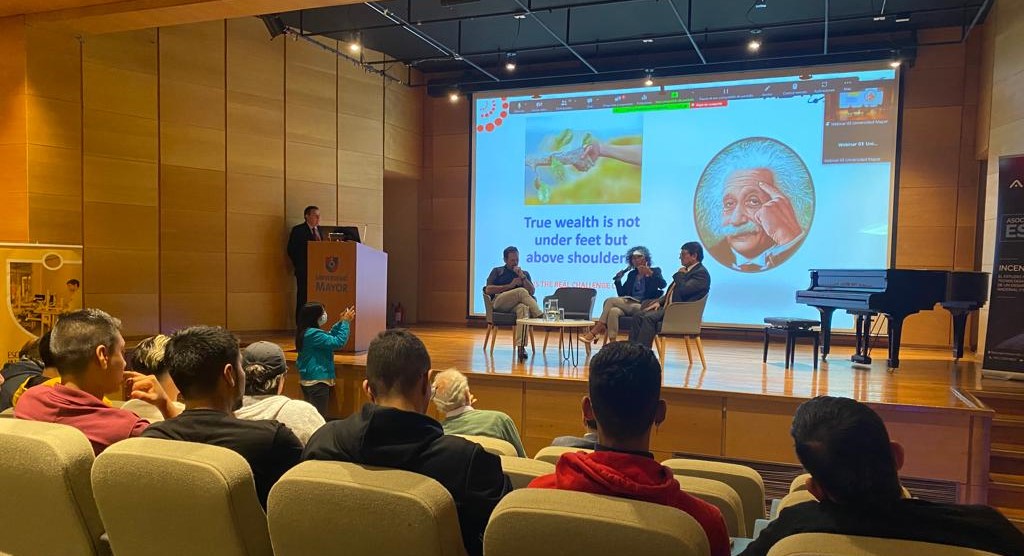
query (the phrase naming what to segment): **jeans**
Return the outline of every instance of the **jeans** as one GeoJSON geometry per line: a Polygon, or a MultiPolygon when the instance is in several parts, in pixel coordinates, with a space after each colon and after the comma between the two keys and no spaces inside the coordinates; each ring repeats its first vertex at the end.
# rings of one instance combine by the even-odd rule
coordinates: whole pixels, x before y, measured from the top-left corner
{"type": "Polygon", "coordinates": [[[330,395],[332,388],[330,385],[321,382],[310,386],[301,385],[301,387],[305,401],[313,405],[322,416],[327,420],[328,414],[328,410],[330,395]]]}

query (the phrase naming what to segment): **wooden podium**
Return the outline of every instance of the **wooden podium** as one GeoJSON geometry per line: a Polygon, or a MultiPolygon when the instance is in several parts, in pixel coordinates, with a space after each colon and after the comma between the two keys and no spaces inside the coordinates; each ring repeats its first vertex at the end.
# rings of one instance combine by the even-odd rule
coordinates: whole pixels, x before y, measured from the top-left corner
{"type": "Polygon", "coordinates": [[[350,306],[356,307],[356,317],[351,326],[349,340],[340,351],[352,353],[367,350],[370,341],[380,332],[386,329],[387,293],[387,253],[356,242],[312,241],[307,243],[307,301],[320,302],[325,306],[330,324],[335,323],[344,309],[350,306]]]}

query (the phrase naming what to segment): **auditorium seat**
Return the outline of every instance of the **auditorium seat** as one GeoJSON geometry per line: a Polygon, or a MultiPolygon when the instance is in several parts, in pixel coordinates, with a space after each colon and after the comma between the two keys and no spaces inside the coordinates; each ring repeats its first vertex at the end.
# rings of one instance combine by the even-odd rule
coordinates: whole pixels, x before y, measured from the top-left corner
{"type": "Polygon", "coordinates": [[[707,301],[707,295],[697,301],[672,303],[666,308],[664,318],[659,328],[658,334],[655,339],[660,361],[664,366],[666,349],[665,342],[667,337],[683,337],[689,363],[693,362],[689,339],[694,338],[698,354],[703,368],[706,368],[706,362],[700,335],[701,331],[702,317],[707,301]]]}
{"type": "Polygon", "coordinates": [[[484,534],[484,553],[488,556],[540,556],[570,554],[642,554],[646,556],[705,556],[709,554],[709,545],[703,529],[692,517],[676,508],[627,499],[572,491],[545,489],[520,489],[507,494],[494,510],[484,534]]]}
{"type": "Polygon", "coordinates": [[[544,475],[555,473],[555,466],[548,462],[532,459],[505,455],[501,455],[502,471],[509,477],[514,489],[525,488],[535,478],[544,475]]]}
{"type": "Polygon", "coordinates": [[[518,453],[512,444],[504,440],[485,436],[475,435],[468,435],[458,434],[454,436],[459,436],[482,446],[486,451],[499,456],[517,456],[518,453]]]}
{"type": "Polygon", "coordinates": [[[378,468],[334,461],[306,461],[288,471],[271,490],[268,506],[270,530],[275,556],[296,556],[342,554],[401,554],[405,556],[461,556],[465,554],[455,505],[448,491],[436,481],[423,475],[401,470],[378,468]]]}
{"type": "Polygon", "coordinates": [[[123,403],[120,408],[133,412],[140,417],[152,423],[163,421],[164,417],[160,410],[151,404],[141,400],[130,400],[123,403]]]}
{"type": "Polygon", "coordinates": [[[92,474],[92,483],[98,506],[114,551],[118,556],[149,555],[216,554],[226,556],[272,556],[266,517],[258,501],[250,466],[240,455],[230,449],[204,444],[149,438],[131,438],[112,445],[96,458],[92,474]]]}
{"type": "Polygon", "coordinates": [[[15,408],[11,407],[0,412],[0,418],[8,418],[13,419],[14,417],[14,409],[15,408]]]}
{"type": "Polygon", "coordinates": [[[785,509],[791,506],[810,501],[817,502],[817,499],[807,490],[798,490],[783,497],[775,509],[775,517],[785,509]]]}
{"type": "MultiPolygon", "coordinates": [[[[488,341],[490,341],[490,346],[489,353],[493,354],[494,347],[498,332],[499,327],[504,326],[510,326],[513,330],[516,325],[517,318],[515,313],[494,311],[491,297],[485,293],[483,293],[485,312],[485,319],[487,324],[487,328],[484,345],[484,351],[488,353],[488,341]]],[[[534,339],[531,327],[529,337],[531,351],[535,353],[534,339]]],[[[514,345],[514,332],[511,338],[514,345]]]]}
{"type": "Polygon", "coordinates": [[[103,525],[95,504],[90,479],[90,470],[94,461],[93,449],[87,438],[77,429],[64,425],[15,419],[2,419],[0,423],[0,489],[6,503],[3,517],[3,532],[0,536],[0,552],[18,555],[27,554],[74,556],[110,555],[110,547],[102,539],[103,525]]]}
{"type": "Polygon", "coordinates": [[[806,556],[810,555],[833,556],[893,556],[916,555],[941,556],[997,556],[992,553],[974,549],[915,541],[902,540],[820,533],[803,533],[783,538],[768,551],[768,556],[806,556]]]}
{"type": "Polygon", "coordinates": [[[757,471],[747,466],[729,463],[693,459],[675,458],[664,461],[663,465],[669,467],[677,477],[681,475],[711,479],[723,482],[733,488],[741,499],[746,530],[748,534],[752,532],[756,520],[765,518],[765,489],[762,477],[757,471]]]}
{"type": "Polygon", "coordinates": [[[555,465],[562,454],[570,452],[584,452],[589,453],[594,451],[590,449],[556,446],[548,446],[538,451],[534,457],[534,459],[547,462],[555,465]]]}
{"type": "Polygon", "coordinates": [[[746,526],[741,498],[731,486],[716,480],[697,477],[681,476],[675,476],[682,490],[693,496],[711,504],[718,508],[722,514],[730,537],[747,537],[749,530],[746,526]]]}

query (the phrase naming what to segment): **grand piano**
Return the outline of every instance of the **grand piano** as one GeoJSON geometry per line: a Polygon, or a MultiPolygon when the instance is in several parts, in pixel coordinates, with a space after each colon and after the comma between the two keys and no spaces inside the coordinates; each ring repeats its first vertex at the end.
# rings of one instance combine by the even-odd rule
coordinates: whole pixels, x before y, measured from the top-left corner
{"type": "Polygon", "coordinates": [[[815,269],[810,271],[811,285],[809,289],[796,292],[796,302],[817,308],[821,315],[822,336],[821,355],[823,360],[829,354],[832,316],[835,309],[842,309],[855,316],[856,352],[851,358],[854,363],[870,364],[869,346],[873,316],[883,314],[888,318],[889,368],[899,367],[899,353],[903,321],[907,317],[920,311],[933,309],[939,303],[953,314],[954,356],[958,360],[963,354],[964,332],[968,314],[984,305],[988,297],[989,274],[984,272],[888,269],[882,270],[857,270],[815,269]]]}

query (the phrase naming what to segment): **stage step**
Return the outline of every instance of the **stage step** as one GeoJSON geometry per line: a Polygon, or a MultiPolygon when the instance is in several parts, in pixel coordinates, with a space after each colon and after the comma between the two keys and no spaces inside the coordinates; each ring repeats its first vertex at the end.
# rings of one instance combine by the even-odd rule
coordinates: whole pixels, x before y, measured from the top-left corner
{"type": "Polygon", "coordinates": [[[998,417],[1013,417],[1024,418],[1024,387],[1019,388],[1015,387],[1010,389],[995,391],[991,390],[979,391],[971,391],[972,394],[987,406],[995,411],[998,417]]]}
{"type": "Polygon", "coordinates": [[[990,472],[999,474],[1024,476],[1024,446],[1014,444],[992,443],[990,455],[990,472]]]}
{"type": "Polygon", "coordinates": [[[1024,476],[995,473],[990,473],[990,481],[988,495],[988,503],[992,506],[1016,509],[1024,511],[1024,476]]]}
{"type": "Polygon", "coordinates": [[[991,430],[991,442],[1001,444],[1012,444],[1020,446],[1024,446],[1024,416],[999,414],[993,419],[991,430]]]}

